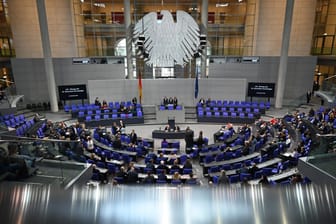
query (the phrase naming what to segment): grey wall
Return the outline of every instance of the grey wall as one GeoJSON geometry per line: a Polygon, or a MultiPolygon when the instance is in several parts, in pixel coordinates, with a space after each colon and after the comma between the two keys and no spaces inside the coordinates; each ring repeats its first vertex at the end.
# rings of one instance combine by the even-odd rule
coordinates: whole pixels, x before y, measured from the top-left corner
{"type": "MultiPolygon", "coordinates": [[[[279,57],[260,57],[260,63],[253,64],[235,63],[226,63],[224,64],[210,63],[209,68],[209,76],[219,78],[246,78],[248,82],[272,82],[276,83],[278,74],[279,57]]],[[[288,61],[288,65],[284,100],[284,104],[290,104],[300,98],[304,98],[307,91],[312,89],[313,79],[317,58],[312,56],[310,57],[289,57],[288,61]]]]}
{"type": "MultiPolygon", "coordinates": [[[[56,85],[81,84],[88,84],[88,80],[95,79],[103,80],[106,79],[121,79],[125,77],[124,64],[84,64],[80,65],[72,64],[72,58],[53,58],[56,85]]],[[[34,102],[49,101],[45,74],[44,63],[43,59],[19,59],[13,58],[11,60],[17,93],[24,95],[27,102],[34,102]]]]}
{"type": "MultiPolygon", "coordinates": [[[[128,100],[138,95],[137,80],[124,80],[124,64],[104,64],[72,65],[72,58],[54,58],[54,65],[55,77],[57,85],[79,84],[87,84],[91,101],[96,96],[110,101],[121,100],[128,100]]],[[[247,82],[276,82],[277,80],[279,57],[261,57],[259,64],[227,63],[222,64],[212,63],[209,66],[209,79],[201,79],[199,82],[199,97],[219,99],[245,100],[247,82]]],[[[17,90],[18,94],[24,95],[26,102],[35,102],[48,101],[48,94],[45,75],[43,59],[18,59],[14,58],[11,60],[17,90]]],[[[304,97],[307,90],[312,88],[313,77],[316,63],[316,57],[289,57],[288,64],[288,70],[284,100],[284,104],[289,104],[300,98],[304,101],[304,97]]],[[[194,104],[196,101],[194,98],[194,79],[156,80],[151,80],[147,79],[143,81],[143,104],[157,104],[161,100],[163,96],[177,96],[184,105],[194,104]]]]}
{"type": "MultiPolygon", "coordinates": [[[[158,79],[159,80],[146,79],[142,80],[143,92],[143,104],[155,105],[159,104],[164,96],[170,97],[176,96],[181,104],[190,106],[195,105],[200,97],[215,99],[242,100],[245,100],[246,90],[246,79],[199,79],[199,90],[198,99],[194,99],[195,79],[180,79],[166,80],[158,79]]],[[[104,99],[108,101],[131,100],[134,96],[138,96],[138,80],[89,80],[88,88],[90,93],[90,102],[94,102],[95,97],[99,97],[102,101],[104,99]]]]}

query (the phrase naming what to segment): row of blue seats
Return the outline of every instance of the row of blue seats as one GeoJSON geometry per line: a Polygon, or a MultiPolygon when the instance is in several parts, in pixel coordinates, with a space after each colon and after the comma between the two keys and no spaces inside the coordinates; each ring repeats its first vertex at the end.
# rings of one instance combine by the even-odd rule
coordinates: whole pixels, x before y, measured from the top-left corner
{"type": "MultiPolygon", "coordinates": [[[[85,116],[85,121],[89,121],[96,120],[96,121],[110,119],[123,119],[132,118],[134,117],[132,113],[127,114],[121,113],[123,114],[111,114],[95,115],[91,115],[85,116]]],[[[140,117],[139,118],[143,117],[143,115],[142,111],[138,111],[136,117],[140,117]]]]}
{"type": "Polygon", "coordinates": [[[15,114],[11,114],[9,115],[5,115],[1,118],[3,118],[3,121],[7,127],[10,127],[15,128],[22,125],[26,122],[25,118],[26,117],[22,114],[15,116],[13,115],[15,114]]]}
{"type": "MultiPolygon", "coordinates": [[[[101,109],[101,107],[97,105],[93,104],[83,104],[85,105],[80,104],[76,105],[77,104],[74,104],[70,105],[64,105],[64,110],[67,112],[71,111],[73,112],[80,111],[93,110],[97,110],[101,109]]],[[[126,105],[124,106],[129,107],[133,105],[131,101],[126,101],[128,102],[122,101],[120,102],[109,102],[108,104],[108,108],[113,109],[119,109],[121,105],[126,105]]],[[[136,104],[136,106],[137,108],[141,107],[141,104],[136,104]]]]}
{"type": "Polygon", "coordinates": [[[249,118],[253,119],[258,116],[253,113],[249,113],[239,112],[241,113],[233,112],[220,112],[218,111],[213,113],[209,111],[207,112],[199,111],[197,115],[199,116],[197,117],[204,117],[202,116],[211,117],[232,117],[249,118]]]}
{"type": "MultiPolygon", "coordinates": [[[[112,113],[117,114],[119,113],[120,114],[124,112],[118,112],[118,110],[116,109],[105,109],[103,110],[92,110],[82,111],[78,111],[78,117],[84,117],[86,115],[97,115],[106,114],[110,114],[112,113]]],[[[142,111],[142,108],[136,108],[135,112],[142,111]]]]}
{"type": "Polygon", "coordinates": [[[32,120],[25,121],[25,123],[20,126],[16,129],[16,135],[20,137],[26,136],[25,135],[26,133],[35,123],[34,119],[30,119],[32,120]]]}
{"type": "Polygon", "coordinates": [[[166,106],[164,105],[160,105],[159,110],[182,110],[182,106],[180,105],[176,105],[175,109],[174,107],[175,106],[170,104],[166,106]]]}
{"type": "Polygon", "coordinates": [[[200,111],[205,112],[244,112],[249,113],[253,112],[255,113],[259,113],[261,112],[259,108],[253,108],[245,107],[247,108],[239,107],[206,107],[197,107],[197,111],[200,112],[200,111]]]}
{"type": "MultiPolygon", "coordinates": [[[[222,106],[226,107],[230,106],[235,107],[256,107],[269,109],[270,107],[270,102],[257,102],[239,101],[217,100],[211,100],[210,103],[206,103],[209,104],[206,106],[215,107],[222,107],[222,106]]],[[[197,106],[204,106],[200,103],[198,103],[197,106]]]]}
{"type": "Polygon", "coordinates": [[[25,115],[21,114],[17,116],[16,116],[13,114],[5,114],[7,115],[0,116],[0,122],[1,122],[12,119],[16,119],[16,117],[23,118],[24,116],[25,115]]]}

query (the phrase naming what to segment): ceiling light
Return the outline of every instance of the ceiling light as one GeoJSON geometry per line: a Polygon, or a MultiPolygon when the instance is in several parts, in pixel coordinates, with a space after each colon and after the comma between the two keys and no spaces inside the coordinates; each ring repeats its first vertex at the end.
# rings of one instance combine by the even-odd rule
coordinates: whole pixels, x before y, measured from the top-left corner
{"type": "Polygon", "coordinates": [[[217,3],[216,6],[217,7],[226,7],[230,4],[228,3],[219,3],[221,4],[217,3]]]}

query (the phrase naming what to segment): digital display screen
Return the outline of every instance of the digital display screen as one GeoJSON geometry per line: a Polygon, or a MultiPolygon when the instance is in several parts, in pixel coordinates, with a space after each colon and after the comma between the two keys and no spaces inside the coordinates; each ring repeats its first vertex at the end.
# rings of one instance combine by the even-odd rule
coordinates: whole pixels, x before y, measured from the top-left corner
{"type": "Polygon", "coordinates": [[[58,86],[60,100],[78,100],[87,99],[87,96],[86,85],[67,85],[65,86],[58,86]]]}
{"type": "Polygon", "coordinates": [[[274,97],[275,83],[261,83],[249,82],[248,85],[248,96],[253,97],[274,97]]]}

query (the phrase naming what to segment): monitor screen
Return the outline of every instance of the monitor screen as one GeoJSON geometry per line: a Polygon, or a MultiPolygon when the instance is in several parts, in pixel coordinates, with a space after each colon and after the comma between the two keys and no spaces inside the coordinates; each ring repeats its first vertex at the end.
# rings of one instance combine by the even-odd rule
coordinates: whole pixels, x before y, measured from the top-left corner
{"type": "Polygon", "coordinates": [[[248,85],[248,96],[253,97],[274,97],[275,83],[261,83],[249,82],[248,85]]]}
{"type": "Polygon", "coordinates": [[[87,99],[87,96],[86,85],[67,85],[65,86],[58,86],[60,100],[78,100],[87,99]]]}

